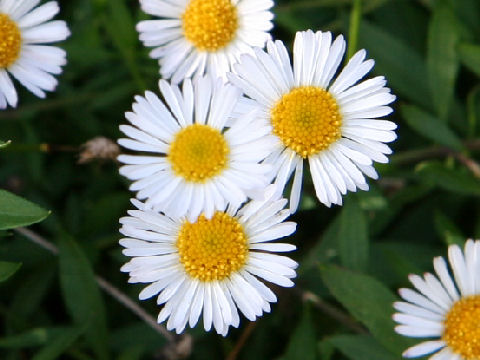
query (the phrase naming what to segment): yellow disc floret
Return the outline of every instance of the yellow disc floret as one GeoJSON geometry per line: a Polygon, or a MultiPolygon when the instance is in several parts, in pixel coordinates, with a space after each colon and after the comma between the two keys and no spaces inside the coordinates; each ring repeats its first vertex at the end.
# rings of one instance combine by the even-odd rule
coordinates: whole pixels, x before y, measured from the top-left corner
{"type": "Polygon", "coordinates": [[[198,50],[203,51],[214,52],[227,46],[235,37],[238,26],[237,10],[230,0],[191,0],[182,16],[182,24],[184,35],[188,41],[192,43],[198,50]]]}
{"type": "Polygon", "coordinates": [[[7,68],[13,64],[18,58],[20,54],[21,46],[22,42],[20,29],[16,23],[6,14],[0,13],[0,68],[7,68]]]}
{"type": "Polygon", "coordinates": [[[476,360],[480,359],[480,295],[466,297],[456,302],[449,311],[444,322],[444,333],[442,338],[453,352],[460,355],[463,360],[476,360]]]}
{"type": "Polygon", "coordinates": [[[339,112],[338,104],[331,94],[322,88],[313,86],[296,87],[281,98],[271,110],[271,120],[273,128],[273,132],[282,140],[283,144],[291,149],[304,158],[317,153],[327,148],[341,137],[341,116],[339,112]]]}
{"type": "Polygon", "coordinates": [[[176,134],[175,138],[170,147],[168,158],[176,175],[181,176],[189,182],[202,183],[217,175],[226,168],[229,152],[229,148],[223,135],[218,130],[206,125],[194,124],[183,129],[176,134]]]}
{"type": "Polygon", "coordinates": [[[187,274],[191,277],[199,280],[203,282],[218,281],[228,278],[231,274],[240,270],[246,263],[248,252],[248,246],[247,239],[242,226],[236,219],[225,213],[221,212],[216,212],[210,220],[201,215],[195,223],[185,222],[179,231],[178,238],[176,243],[180,257],[180,261],[183,265],[187,274]]]}

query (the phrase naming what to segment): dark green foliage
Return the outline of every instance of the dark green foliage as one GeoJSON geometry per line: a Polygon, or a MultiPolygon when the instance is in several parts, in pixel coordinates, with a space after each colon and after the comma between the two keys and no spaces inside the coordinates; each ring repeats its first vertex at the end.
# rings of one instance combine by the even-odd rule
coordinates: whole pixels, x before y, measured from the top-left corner
{"type": "MultiPolygon", "coordinates": [[[[233,329],[227,338],[204,332],[201,326],[187,331],[194,338],[191,360],[224,359],[236,350],[238,359],[395,360],[413,342],[393,333],[392,302],[398,300],[397,288],[408,286],[407,274],[432,271],[432,256],[446,255],[447,244],[462,244],[467,237],[480,237],[480,156],[480,2],[476,0],[364,0],[358,42],[376,62],[372,75],[384,75],[397,99],[390,119],[398,124],[398,140],[391,145],[394,151],[389,164],[375,165],[380,177],[378,181],[369,180],[370,191],[346,195],[343,207],[326,208],[316,200],[312,183],[306,177],[301,208],[291,219],[299,224],[296,234],[287,240],[298,246],[292,257],[300,263],[295,289],[274,289],[280,301],[253,325],[242,317],[239,329],[233,329]]],[[[78,165],[79,146],[100,135],[114,140],[121,136],[117,126],[125,122],[124,113],[131,110],[133,96],[149,89],[158,93],[158,65],[139,42],[135,23],[148,17],[140,11],[138,0],[60,0],[61,12],[56,18],[67,20],[73,35],[61,45],[68,51],[68,62],[56,92],[41,101],[19,86],[19,108],[0,111],[0,359],[118,359],[125,360],[162,359],[167,340],[99,288],[96,275],[102,276],[134,300],[143,286],[127,284],[127,276],[118,270],[126,260],[119,249],[118,219],[130,208],[128,182],[119,175],[116,161],[97,161],[78,165]],[[42,249],[12,228],[34,225],[30,228],[58,246],[58,256],[42,249]]],[[[291,46],[296,30],[313,29],[348,34],[352,0],[278,0],[275,8],[276,22],[272,35],[291,46]]],[[[159,311],[154,299],[139,304],[156,319],[159,311]]]]}

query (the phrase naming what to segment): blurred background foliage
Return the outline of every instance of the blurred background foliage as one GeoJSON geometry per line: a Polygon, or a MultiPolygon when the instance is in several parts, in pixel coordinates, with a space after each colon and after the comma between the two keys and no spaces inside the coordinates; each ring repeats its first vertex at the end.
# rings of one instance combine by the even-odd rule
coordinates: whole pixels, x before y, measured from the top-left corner
{"type": "MultiPolygon", "coordinates": [[[[398,139],[393,145],[394,153],[389,164],[376,166],[382,176],[379,181],[370,181],[371,191],[347,194],[344,206],[328,209],[316,201],[312,184],[306,180],[301,210],[292,217],[299,229],[290,240],[299,247],[293,256],[300,264],[295,289],[274,289],[280,299],[271,312],[252,324],[243,318],[239,329],[233,329],[227,338],[204,332],[201,326],[188,331],[191,337],[179,337],[177,348],[191,353],[188,359],[375,360],[395,360],[411,342],[393,333],[392,302],[397,299],[396,288],[408,286],[407,273],[432,271],[432,256],[445,255],[447,244],[464,242],[467,237],[480,238],[480,168],[478,164],[480,147],[480,1],[471,0],[278,0],[274,10],[276,16],[273,36],[291,45],[296,31],[310,29],[344,34],[376,60],[374,74],[385,75],[397,99],[391,119],[398,124],[398,139]],[[360,19],[359,31],[348,29],[360,19]]],[[[116,140],[125,112],[131,109],[132,97],[148,89],[157,90],[158,67],[138,41],[135,24],[146,17],[140,10],[137,0],[60,0],[61,18],[67,20],[73,35],[62,45],[68,52],[68,61],[57,91],[41,101],[21,88],[19,109],[0,112],[0,231],[0,359],[175,359],[171,342],[99,288],[95,276],[100,275],[135,301],[142,286],[127,284],[127,276],[118,270],[126,260],[119,246],[118,220],[129,207],[128,183],[118,175],[118,164],[111,160],[78,164],[80,146],[98,135],[116,140]],[[8,228],[36,223],[47,216],[46,220],[29,228],[57,246],[58,256],[27,240],[33,234],[8,228]],[[36,203],[40,208],[15,196],[11,192],[36,203]]],[[[140,304],[155,318],[159,311],[153,299],[140,304]]]]}

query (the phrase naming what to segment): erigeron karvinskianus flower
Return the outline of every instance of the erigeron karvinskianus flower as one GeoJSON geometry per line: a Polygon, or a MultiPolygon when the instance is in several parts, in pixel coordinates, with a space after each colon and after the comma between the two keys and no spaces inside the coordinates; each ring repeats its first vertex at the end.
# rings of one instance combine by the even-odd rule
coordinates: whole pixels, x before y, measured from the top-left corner
{"type": "Polygon", "coordinates": [[[54,76],[62,72],[62,66],[66,64],[66,54],[64,50],[48,44],[66,39],[70,34],[65,22],[58,20],[54,21],[50,20],[60,11],[57,1],[50,1],[36,8],[40,0],[0,0],[0,109],[4,109],[9,105],[16,108],[18,100],[17,92],[10,76],[10,74],[31,92],[42,99],[46,96],[45,91],[53,91],[58,83],[54,76]]]}
{"type": "Polygon", "coordinates": [[[270,10],[274,1],[268,0],[140,0],[142,10],[161,19],[141,21],[138,25],[137,29],[145,46],[154,47],[150,54],[152,58],[159,59],[160,71],[163,78],[172,78],[173,83],[178,83],[186,77],[203,74],[208,72],[216,76],[224,76],[231,68],[232,63],[236,62],[240,54],[251,52],[251,46],[263,46],[270,37],[268,32],[273,26],[271,21],[274,16],[270,10]]]}
{"type": "Polygon", "coordinates": [[[308,160],[317,198],[327,206],[342,203],[342,197],[347,191],[368,190],[365,176],[376,179],[378,176],[373,166],[373,161],[384,163],[388,162],[386,155],[392,152],[386,144],[394,140],[396,125],[389,121],[378,119],[393,112],[388,105],[395,100],[382,76],[359,82],[373,68],[374,60],[365,60],[366,50],[359,50],[334,79],[344,54],[346,45],[342,36],[338,36],[333,42],[331,32],[297,32],[293,50],[293,68],[286,48],[281,41],[267,42],[267,51],[255,48],[255,55],[242,55],[239,63],[234,66],[234,74],[229,74],[229,79],[238,86],[251,98],[257,101],[261,110],[260,117],[269,122],[277,141],[267,161],[274,165],[275,183],[283,190],[291,176],[295,172],[290,199],[292,212],[296,210],[300,199],[304,159],[308,160]]]}
{"type": "Polygon", "coordinates": [[[265,175],[271,171],[271,165],[261,163],[268,154],[275,140],[271,135],[268,124],[257,119],[256,110],[239,116],[240,112],[235,110],[242,96],[241,91],[231,84],[224,84],[220,78],[213,82],[209,76],[196,79],[192,82],[188,79],[184,81],[182,89],[163,80],[159,84],[165,103],[160,100],[156,94],[147,91],[145,97],[137,96],[132,111],[125,114],[131,125],[121,125],[120,130],[129,138],[119,139],[119,144],[130,150],[144,152],[140,154],[118,156],[119,161],[125,164],[120,170],[121,174],[134,181],[130,189],[137,192],[137,198],[146,200],[147,205],[170,216],[187,216],[193,221],[201,212],[210,219],[216,210],[223,211],[229,203],[238,206],[250,197],[260,198],[271,179],[265,175]]]}
{"type": "Polygon", "coordinates": [[[218,211],[208,220],[203,214],[194,221],[165,215],[146,209],[140,201],[131,200],[138,210],[129,211],[129,216],[120,219],[122,226],[121,233],[126,237],[120,240],[125,255],[133,258],[120,269],[130,275],[129,283],[149,283],[138,296],[142,300],[157,296],[157,304],[164,305],[158,316],[158,323],[167,321],[167,329],[181,333],[187,325],[194,328],[203,312],[203,324],[206,331],[214,327],[216,332],[225,336],[230,326],[238,327],[240,320],[238,310],[248,319],[252,321],[270,310],[270,303],[277,301],[276,296],[259,278],[283,287],[290,287],[294,285],[291,279],[296,276],[297,263],[287,257],[273,253],[294,251],[296,246],[272,241],[289,235],[295,231],[295,223],[284,221],[290,212],[284,209],[287,199],[272,199],[268,196],[262,201],[251,201],[239,209],[230,205],[226,211],[218,211]]]}
{"type": "Polygon", "coordinates": [[[405,336],[417,338],[430,338],[406,350],[402,356],[409,358],[418,357],[434,353],[429,359],[434,360],[480,360],[480,241],[467,240],[463,252],[458,245],[450,245],[448,251],[448,257],[453,277],[449,272],[447,264],[443,257],[435,257],[433,263],[436,274],[426,273],[423,278],[417,275],[410,275],[409,279],[416,290],[400,288],[399,292],[404,301],[395,303],[394,307],[398,312],[393,317],[399,325],[395,328],[396,332],[405,336]]]}

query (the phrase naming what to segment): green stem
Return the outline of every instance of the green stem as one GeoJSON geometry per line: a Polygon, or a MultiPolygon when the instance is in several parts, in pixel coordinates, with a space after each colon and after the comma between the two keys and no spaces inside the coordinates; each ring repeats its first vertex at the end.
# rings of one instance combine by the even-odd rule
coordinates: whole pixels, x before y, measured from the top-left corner
{"type": "Polygon", "coordinates": [[[348,53],[347,54],[348,59],[354,55],[357,50],[358,42],[358,37],[360,24],[362,13],[362,0],[354,0],[352,9],[350,15],[349,39],[348,53]]]}
{"type": "Polygon", "coordinates": [[[43,143],[37,144],[31,144],[19,143],[14,142],[10,144],[10,145],[1,151],[6,152],[17,152],[15,153],[36,152],[44,153],[53,152],[76,152],[80,149],[78,147],[66,145],[55,145],[43,143]]]}

